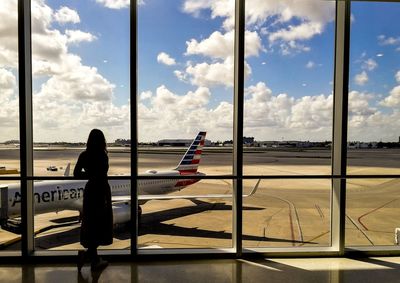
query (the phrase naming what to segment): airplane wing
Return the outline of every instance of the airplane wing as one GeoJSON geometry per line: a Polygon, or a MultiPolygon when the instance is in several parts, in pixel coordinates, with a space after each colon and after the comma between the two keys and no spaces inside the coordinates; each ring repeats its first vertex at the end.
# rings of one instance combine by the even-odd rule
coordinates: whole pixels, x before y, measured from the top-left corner
{"type": "MultiPolygon", "coordinates": [[[[214,198],[231,198],[234,196],[231,194],[207,194],[205,195],[140,195],[138,196],[138,200],[150,201],[151,200],[162,200],[183,199],[196,199],[205,198],[209,199],[214,198]]],[[[112,202],[119,202],[130,201],[130,196],[112,196],[112,202]]],[[[259,186],[261,179],[259,179],[255,186],[249,194],[243,194],[243,197],[249,197],[255,194],[259,186]]]]}

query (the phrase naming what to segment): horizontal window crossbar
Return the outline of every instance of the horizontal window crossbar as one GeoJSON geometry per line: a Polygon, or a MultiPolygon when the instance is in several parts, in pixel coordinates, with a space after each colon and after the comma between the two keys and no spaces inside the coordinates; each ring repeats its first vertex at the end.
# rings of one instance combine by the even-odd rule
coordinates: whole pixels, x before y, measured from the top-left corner
{"type": "MultiPolygon", "coordinates": [[[[231,175],[214,175],[198,176],[194,175],[164,176],[137,176],[136,180],[149,180],[172,179],[208,179],[221,179],[244,180],[249,180],[260,179],[264,180],[273,179],[283,179],[281,180],[290,179],[394,179],[399,178],[400,180],[400,175],[396,175],[348,175],[344,176],[336,175],[254,175],[240,176],[242,177],[231,175]]],[[[61,176],[35,176],[33,177],[0,177],[0,181],[3,180],[20,181],[24,179],[29,180],[39,181],[50,180],[88,180],[85,178],[81,178],[61,176]]],[[[110,180],[129,180],[133,177],[126,175],[122,176],[108,176],[107,179],[110,180]]]]}

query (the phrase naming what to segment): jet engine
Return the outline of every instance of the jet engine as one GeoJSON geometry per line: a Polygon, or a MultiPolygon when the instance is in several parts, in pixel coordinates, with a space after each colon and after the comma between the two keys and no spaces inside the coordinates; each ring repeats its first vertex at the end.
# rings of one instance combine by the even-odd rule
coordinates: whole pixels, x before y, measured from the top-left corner
{"type": "Polygon", "coordinates": [[[113,221],[114,225],[118,224],[122,224],[130,221],[131,217],[131,208],[128,202],[122,202],[124,203],[120,203],[114,204],[112,205],[113,213],[113,221]]]}

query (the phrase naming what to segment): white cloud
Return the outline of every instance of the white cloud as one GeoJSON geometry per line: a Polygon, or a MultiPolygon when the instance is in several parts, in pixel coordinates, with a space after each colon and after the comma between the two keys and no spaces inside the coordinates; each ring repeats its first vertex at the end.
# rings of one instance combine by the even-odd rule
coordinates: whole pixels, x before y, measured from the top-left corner
{"type": "MultiPolygon", "coordinates": [[[[333,21],[335,17],[335,7],[334,2],[324,1],[319,2],[311,1],[298,1],[288,0],[276,1],[254,0],[248,0],[246,3],[246,24],[254,31],[259,29],[262,34],[267,34],[271,44],[278,44],[279,47],[285,49],[280,52],[286,55],[291,53],[290,49],[296,47],[296,52],[309,51],[309,48],[296,42],[300,40],[308,40],[314,36],[322,33],[326,24],[333,21]],[[292,24],[287,27],[276,30],[269,30],[264,26],[269,20],[273,20],[275,24],[283,25],[295,19],[298,24],[292,24]]],[[[223,25],[224,29],[229,31],[233,29],[234,25],[234,1],[224,0],[217,1],[203,0],[185,0],[183,7],[183,11],[197,16],[204,10],[211,10],[211,18],[221,17],[225,19],[223,25]]]]}
{"type": "Polygon", "coordinates": [[[0,118],[1,140],[3,141],[18,138],[18,109],[19,109],[17,93],[16,82],[16,78],[12,72],[6,69],[0,68],[0,106],[0,118]]]}
{"type": "Polygon", "coordinates": [[[200,86],[205,86],[210,87],[220,85],[233,86],[233,74],[234,68],[232,60],[228,60],[228,62],[220,63],[215,63],[209,64],[205,62],[193,65],[189,65],[186,69],[186,73],[191,76],[191,80],[192,84],[200,86]]]}
{"type": "Polygon", "coordinates": [[[291,110],[290,125],[291,128],[300,128],[304,130],[307,129],[318,132],[322,130],[326,130],[330,128],[332,123],[332,112],[333,96],[331,95],[327,96],[323,95],[317,96],[305,96],[301,98],[296,100],[291,110]]]}
{"type": "Polygon", "coordinates": [[[369,105],[374,96],[371,94],[364,93],[356,91],[350,91],[349,94],[349,112],[350,116],[367,116],[371,115],[376,112],[376,109],[371,107],[369,105]]]}
{"type": "Polygon", "coordinates": [[[306,65],[307,66],[305,67],[310,69],[315,67],[317,65],[312,61],[308,61],[306,65]]]}
{"type": "MultiPolygon", "coordinates": [[[[56,13],[42,0],[33,0],[32,5],[32,33],[33,69],[34,81],[39,75],[44,80],[37,88],[33,96],[35,140],[50,141],[54,140],[75,141],[85,141],[91,128],[96,127],[102,128],[108,133],[110,138],[125,137],[129,130],[129,104],[118,106],[113,103],[113,95],[115,86],[100,74],[96,68],[82,64],[80,57],[70,52],[68,44],[73,42],[90,41],[96,38],[90,34],[79,31],[67,31],[63,33],[52,26],[56,18],[56,13]]],[[[0,127],[8,134],[2,134],[1,140],[18,138],[18,98],[13,74],[17,71],[17,1],[0,1],[0,15],[2,22],[0,29],[0,87],[1,91],[0,102],[0,127]]]]}
{"type": "Polygon", "coordinates": [[[249,87],[245,89],[245,96],[251,96],[253,100],[257,103],[261,103],[266,101],[270,99],[272,94],[272,93],[271,89],[268,88],[264,82],[259,82],[255,85],[249,86],[249,87]]]}
{"type": "MultiPolygon", "coordinates": [[[[285,0],[277,1],[253,0],[248,0],[246,3],[246,23],[249,25],[255,25],[260,26],[266,22],[269,17],[278,16],[278,21],[283,22],[287,22],[294,18],[302,19],[308,22],[313,22],[326,23],[334,20],[335,14],[335,7],[334,3],[328,2],[302,1],[285,0]]],[[[223,25],[225,29],[229,30],[233,28],[234,22],[234,1],[226,0],[213,1],[209,0],[185,0],[183,7],[183,11],[198,16],[202,10],[211,10],[211,17],[213,18],[220,17],[225,18],[223,25]]]]}
{"type": "Polygon", "coordinates": [[[307,40],[318,34],[321,34],[323,30],[323,26],[319,23],[307,22],[296,26],[289,25],[287,29],[282,29],[270,34],[268,38],[270,42],[274,42],[278,40],[289,41],[303,40],[307,40]]]}
{"type": "MultiPolygon", "coordinates": [[[[198,86],[202,86],[209,87],[221,85],[230,87],[233,86],[234,70],[234,63],[231,57],[228,57],[223,63],[218,62],[209,64],[205,62],[192,65],[193,64],[189,64],[186,69],[186,73],[190,76],[191,83],[198,86]]],[[[251,74],[251,69],[249,65],[245,62],[245,79],[251,74]]]]}
{"type": "MultiPolygon", "coordinates": [[[[103,127],[107,137],[125,137],[129,130],[129,104],[118,106],[113,103],[114,85],[99,73],[98,69],[83,64],[80,57],[71,53],[68,47],[69,35],[51,27],[56,14],[42,1],[34,1],[34,74],[46,76],[46,80],[34,95],[34,106],[35,140],[52,139],[79,141],[85,140],[91,127],[103,127]]],[[[175,94],[165,86],[161,86],[154,90],[140,95],[141,100],[138,105],[140,139],[153,141],[163,137],[191,137],[198,130],[207,130],[209,139],[232,139],[233,104],[224,100],[214,106],[210,106],[213,96],[209,86],[230,86],[233,81],[233,65],[231,56],[227,55],[227,51],[210,53],[201,46],[211,45],[210,37],[198,42],[190,55],[201,55],[211,58],[209,62],[199,63],[189,62],[186,66],[186,72],[175,70],[174,74],[183,80],[190,80],[196,87],[182,95],[175,94]]],[[[316,140],[331,139],[332,125],[332,95],[309,96],[298,98],[296,94],[274,93],[263,81],[246,88],[245,109],[245,126],[247,133],[259,139],[305,139],[316,140]]],[[[15,72],[17,57],[12,52],[16,50],[16,17],[10,12],[10,1],[0,1],[0,15],[5,25],[0,27],[0,93],[0,129],[7,129],[2,132],[2,140],[14,129],[14,138],[18,133],[18,105],[15,72]]],[[[372,135],[385,137],[384,125],[394,125],[393,133],[400,130],[396,123],[400,118],[399,111],[390,113],[382,113],[370,105],[374,100],[373,95],[355,92],[350,92],[349,97],[350,116],[349,120],[350,134],[364,139],[372,135]]],[[[325,23],[330,20],[328,14],[318,7],[312,11],[311,6],[297,4],[304,1],[293,1],[298,9],[284,8],[287,1],[252,1],[260,5],[259,15],[254,14],[253,23],[265,21],[265,12],[268,5],[270,15],[278,15],[281,23],[295,18],[302,23],[325,23]]],[[[225,1],[211,1],[197,0],[188,2],[208,5],[213,7],[212,16],[225,18],[225,28],[229,26],[230,8],[224,7],[225,1]]],[[[306,51],[308,47],[299,43],[299,38],[288,41],[281,37],[274,41],[279,46],[285,47],[288,53],[294,49],[306,51]]],[[[399,90],[396,86],[382,103],[391,107],[398,106],[400,102],[399,90]]],[[[245,56],[257,56],[262,49],[260,45],[254,44],[251,52],[245,56]]],[[[223,44],[227,39],[230,29],[224,33],[220,32],[217,44],[223,44]]],[[[257,32],[252,32],[255,44],[259,37],[257,32]]],[[[246,75],[251,73],[250,66],[246,63],[246,75]]],[[[400,74],[396,74],[396,79],[400,80],[400,74]]]]}
{"type": "Polygon", "coordinates": [[[390,91],[390,92],[388,97],[387,97],[379,103],[382,105],[388,107],[394,107],[398,108],[400,105],[400,85],[395,87],[390,91]]]}
{"type": "MultiPolygon", "coordinates": [[[[187,48],[186,54],[189,55],[195,55],[195,54],[207,56],[213,58],[225,59],[233,56],[234,40],[234,31],[230,31],[224,34],[218,31],[215,31],[207,38],[199,42],[195,39],[190,39],[192,40],[186,42],[187,48]]],[[[246,31],[245,34],[246,41],[245,42],[245,57],[255,56],[259,56],[259,52],[263,50],[261,38],[259,36],[256,31],[246,31]]]]}
{"type": "Polygon", "coordinates": [[[365,71],[363,71],[359,74],[355,75],[354,80],[354,81],[356,84],[361,86],[366,84],[368,81],[369,80],[368,75],[365,71]]]}
{"type": "Polygon", "coordinates": [[[91,42],[97,39],[96,36],[93,35],[89,33],[78,30],[66,30],[65,32],[67,36],[67,43],[73,44],[77,44],[81,42],[91,42]]]}
{"type": "Polygon", "coordinates": [[[68,102],[69,100],[90,101],[111,101],[115,86],[108,81],[98,73],[96,68],[81,65],[77,65],[73,67],[75,68],[60,74],[54,75],[47,81],[43,84],[38,94],[50,98],[52,98],[60,102],[68,102]]]}
{"type": "MultiPolygon", "coordinates": [[[[198,63],[188,62],[185,72],[179,71],[174,72],[175,76],[182,81],[186,81],[189,79],[192,85],[209,87],[221,85],[229,87],[233,86],[234,67],[233,56],[234,32],[232,31],[223,34],[218,31],[216,31],[207,38],[199,42],[195,39],[186,42],[187,46],[186,55],[202,55],[213,59],[211,63],[206,62],[198,63]]],[[[263,49],[260,38],[256,32],[246,31],[246,44],[245,48],[246,52],[246,57],[254,56],[258,56],[259,52],[263,49]]],[[[251,74],[251,68],[245,61],[245,79],[251,74]]]]}
{"type": "Polygon", "coordinates": [[[362,67],[365,70],[371,71],[375,69],[378,65],[376,61],[371,58],[369,58],[369,59],[363,62],[362,67]]]}
{"type": "MultiPolygon", "coordinates": [[[[101,4],[108,8],[113,9],[119,9],[126,8],[130,6],[130,0],[96,0],[96,2],[101,4]]],[[[139,1],[139,4],[144,4],[144,2],[143,1],[139,1]]]]}
{"type": "Polygon", "coordinates": [[[16,85],[16,79],[14,75],[8,70],[4,69],[0,69],[0,88],[2,91],[13,89],[16,85]]]}
{"type": "Polygon", "coordinates": [[[309,52],[311,49],[311,48],[303,44],[300,44],[295,41],[291,41],[287,42],[282,42],[279,44],[280,52],[283,55],[291,55],[295,53],[305,52],[309,52]]]}
{"type": "Polygon", "coordinates": [[[272,91],[263,82],[259,82],[255,86],[251,86],[246,89],[245,112],[245,127],[248,134],[254,135],[260,140],[264,139],[271,140],[276,139],[283,136],[287,139],[299,139],[299,136],[306,139],[330,139],[332,115],[332,95],[326,96],[322,95],[316,96],[308,96],[297,99],[291,97],[287,94],[272,95],[272,91]]]}
{"type": "Polygon", "coordinates": [[[18,32],[18,28],[17,1],[0,1],[0,17],[1,21],[0,30],[0,68],[6,66],[13,67],[17,67],[18,57],[18,52],[17,54],[18,46],[18,40],[17,36],[18,32]]]}
{"type": "Polygon", "coordinates": [[[384,35],[379,35],[378,38],[378,43],[382,45],[396,45],[400,43],[400,39],[398,36],[397,38],[391,37],[387,37],[384,35]]]}
{"type": "Polygon", "coordinates": [[[187,47],[186,54],[189,55],[200,54],[208,57],[225,59],[225,58],[233,56],[233,39],[234,35],[233,31],[223,34],[222,35],[219,31],[215,31],[207,38],[200,42],[199,43],[196,39],[192,39],[186,42],[187,47]]]}
{"type": "Polygon", "coordinates": [[[158,54],[157,58],[157,62],[167,65],[176,65],[176,62],[174,58],[170,57],[170,55],[164,52],[162,52],[158,54]]]}
{"type": "Polygon", "coordinates": [[[231,30],[234,26],[234,1],[228,0],[221,0],[217,1],[207,0],[186,0],[183,5],[183,10],[184,12],[192,14],[197,17],[199,16],[201,11],[207,9],[211,9],[211,18],[214,19],[218,17],[225,18],[223,26],[227,30],[231,30]]]}
{"type": "Polygon", "coordinates": [[[77,12],[77,11],[74,10],[67,7],[61,7],[54,15],[55,20],[60,23],[62,24],[67,23],[78,23],[80,22],[80,18],[77,12]]]}
{"type": "MultiPolygon", "coordinates": [[[[281,140],[282,136],[286,140],[332,140],[333,95],[320,95],[297,98],[284,93],[276,94],[263,82],[259,82],[245,89],[245,111],[244,115],[245,135],[255,136],[257,140],[281,140]]],[[[141,140],[150,141],[157,140],[161,137],[185,137],[189,138],[200,129],[207,131],[208,138],[212,140],[232,139],[232,124],[233,104],[224,100],[214,107],[209,106],[211,95],[210,90],[206,88],[201,88],[183,95],[177,95],[162,85],[156,89],[156,95],[151,98],[148,107],[141,102],[138,107],[139,111],[139,134],[141,140]]],[[[374,100],[375,95],[352,91],[349,94],[349,138],[354,139],[375,141],[377,137],[388,138],[393,134],[384,130],[384,125],[390,124],[400,131],[400,126],[396,126],[400,115],[399,111],[388,114],[383,114],[370,105],[374,100]]]]}
{"type": "Polygon", "coordinates": [[[150,91],[145,91],[141,92],[140,96],[140,100],[146,100],[152,97],[152,92],[150,91]]]}
{"type": "Polygon", "coordinates": [[[198,16],[198,13],[203,9],[205,9],[210,8],[213,2],[212,0],[186,0],[183,5],[183,10],[184,12],[193,14],[197,16],[198,16]]]}
{"type": "Polygon", "coordinates": [[[181,81],[185,82],[187,81],[187,77],[186,73],[179,70],[174,70],[174,75],[181,81]]]}
{"type": "Polygon", "coordinates": [[[395,74],[395,78],[398,83],[400,83],[400,71],[399,71],[395,74]]]}
{"type": "Polygon", "coordinates": [[[155,95],[150,100],[150,106],[146,106],[141,103],[138,105],[139,129],[139,134],[141,140],[152,141],[159,139],[161,137],[181,137],[186,133],[193,135],[193,133],[201,129],[211,129],[213,126],[217,131],[220,130],[216,126],[219,114],[213,114],[218,110],[207,110],[206,107],[208,105],[211,94],[209,89],[204,87],[199,87],[194,91],[190,91],[183,95],[178,95],[172,92],[165,86],[162,85],[156,89],[155,95]]]}

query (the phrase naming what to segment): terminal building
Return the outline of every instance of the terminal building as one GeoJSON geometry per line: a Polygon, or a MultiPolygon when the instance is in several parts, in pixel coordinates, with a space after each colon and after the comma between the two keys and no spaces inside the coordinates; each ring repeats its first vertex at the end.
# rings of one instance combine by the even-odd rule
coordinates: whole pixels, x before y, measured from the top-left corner
{"type": "MultiPolygon", "coordinates": [[[[156,142],[157,146],[162,146],[179,147],[185,147],[189,146],[192,142],[194,140],[190,139],[163,139],[156,142]]],[[[205,146],[211,146],[211,141],[206,139],[205,142],[205,146]]]]}

